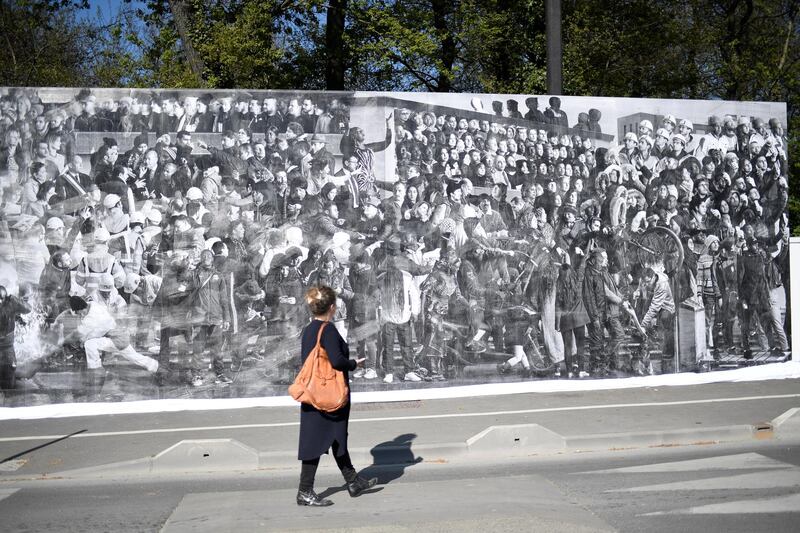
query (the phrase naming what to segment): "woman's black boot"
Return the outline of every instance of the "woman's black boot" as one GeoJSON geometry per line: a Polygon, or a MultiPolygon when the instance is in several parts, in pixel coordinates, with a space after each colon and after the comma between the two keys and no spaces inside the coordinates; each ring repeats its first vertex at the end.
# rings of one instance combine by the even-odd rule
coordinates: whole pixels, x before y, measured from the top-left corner
{"type": "Polygon", "coordinates": [[[321,497],[312,490],[298,490],[296,501],[299,506],[327,506],[334,505],[332,501],[321,497]]]}
{"type": "Polygon", "coordinates": [[[371,488],[377,484],[378,479],[376,478],[367,479],[357,475],[353,481],[347,483],[347,488],[349,493],[351,497],[357,497],[367,490],[371,488]]]}

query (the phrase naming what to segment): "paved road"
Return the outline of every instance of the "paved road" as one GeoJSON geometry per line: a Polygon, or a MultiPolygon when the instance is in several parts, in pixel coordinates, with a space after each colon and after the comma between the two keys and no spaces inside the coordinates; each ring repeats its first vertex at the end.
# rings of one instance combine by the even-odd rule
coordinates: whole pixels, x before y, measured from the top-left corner
{"type": "Polygon", "coordinates": [[[96,480],[31,480],[0,484],[0,509],[4,531],[68,532],[73,531],[162,531],[169,533],[208,531],[353,531],[386,532],[413,531],[543,531],[552,532],[627,531],[794,532],[800,515],[800,441],[778,443],[755,441],[746,444],[678,447],[523,458],[505,463],[485,462],[458,465],[426,462],[398,467],[369,468],[367,475],[377,474],[381,481],[375,492],[353,500],[345,493],[331,460],[324,461],[317,478],[317,490],[334,500],[334,506],[326,509],[299,508],[293,503],[297,471],[268,471],[198,476],[188,475],[124,481],[96,480]]]}
{"type": "MultiPolygon", "coordinates": [[[[700,386],[648,388],[570,393],[540,393],[461,399],[354,405],[351,421],[351,446],[355,460],[362,464],[372,461],[374,449],[390,445],[401,435],[411,435],[408,446],[427,460],[449,459],[446,453],[492,425],[538,424],[565,437],[604,434],[644,433],[698,432],[702,440],[715,440],[712,435],[702,436],[700,432],[722,426],[757,424],[770,421],[791,408],[800,406],[800,380],[778,380],[762,382],[709,384],[700,386]]],[[[270,465],[294,467],[298,425],[297,407],[243,409],[25,420],[0,421],[0,477],[36,477],[57,475],[65,471],[154,456],[184,439],[234,439],[262,455],[272,457],[270,465]],[[3,461],[12,458],[15,470],[3,472],[3,461]]],[[[625,447],[641,445],[630,441],[625,447]]]]}
{"type": "Polygon", "coordinates": [[[317,487],[337,502],[333,509],[299,509],[293,502],[297,479],[297,407],[2,421],[0,435],[0,510],[4,531],[278,531],[290,530],[459,531],[794,531],[800,507],[800,426],[796,416],[784,431],[770,431],[767,422],[800,405],[800,380],[773,381],[570,393],[541,393],[464,399],[353,405],[351,444],[355,463],[380,479],[379,491],[357,500],[349,499],[329,458],[322,462],[317,487]],[[563,447],[541,448],[555,434],[563,447]],[[482,439],[473,438],[491,426],[499,428],[482,439]]]}

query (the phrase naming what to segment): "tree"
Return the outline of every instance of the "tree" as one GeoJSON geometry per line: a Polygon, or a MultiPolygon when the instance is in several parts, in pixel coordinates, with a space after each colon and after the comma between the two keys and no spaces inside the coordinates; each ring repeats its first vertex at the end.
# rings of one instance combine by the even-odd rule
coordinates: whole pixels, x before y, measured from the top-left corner
{"type": "Polygon", "coordinates": [[[324,72],[309,62],[317,57],[315,51],[306,49],[310,44],[316,43],[320,28],[317,15],[322,4],[319,0],[214,0],[209,2],[200,0],[150,0],[142,14],[151,33],[144,47],[143,61],[152,73],[152,85],[165,87],[258,88],[291,88],[296,87],[321,88],[324,72]]]}
{"type": "Polygon", "coordinates": [[[544,27],[543,16],[536,8],[542,1],[496,0],[461,0],[454,2],[438,0],[386,1],[359,0],[349,12],[347,30],[351,50],[358,51],[352,58],[353,81],[361,81],[360,73],[368,73],[373,79],[386,80],[391,85],[387,89],[442,91],[502,91],[525,87],[523,72],[544,68],[543,39],[538,39],[538,29],[544,27]]]}
{"type": "Polygon", "coordinates": [[[88,23],[78,21],[76,15],[85,6],[85,2],[16,0],[0,3],[0,31],[3,54],[0,60],[0,78],[4,85],[21,86],[50,85],[84,85],[86,79],[92,79],[98,45],[101,37],[101,30],[88,23]]]}

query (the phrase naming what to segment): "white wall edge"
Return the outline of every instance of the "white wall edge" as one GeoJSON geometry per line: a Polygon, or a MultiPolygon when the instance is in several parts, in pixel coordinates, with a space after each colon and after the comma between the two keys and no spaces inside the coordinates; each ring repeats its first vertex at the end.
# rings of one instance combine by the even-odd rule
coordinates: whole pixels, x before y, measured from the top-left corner
{"type": "MultiPolygon", "coordinates": [[[[790,285],[791,289],[790,300],[788,303],[794,311],[800,309],[800,272],[800,237],[790,237],[790,285]]],[[[800,353],[800,337],[794,333],[800,331],[800,316],[795,312],[791,312],[791,341],[792,359],[796,360],[795,354],[800,353]]]]}
{"type": "MultiPolygon", "coordinates": [[[[687,386],[726,382],[747,382],[782,379],[800,379],[800,362],[789,361],[728,370],[699,373],[683,373],[627,378],[618,378],[591,380],[543,380],[420,389],[387,391],[353,392],[352,397],[353,404],[364,404],[382,402],[420,401],[495,396],[529,393],[585,392],[591,391],[671,386],[687,386]]],[[[57,418],[111,415],[235,409],[262,407],[268,408],[295,407],[299,405],[290,396],[275,396],[231,399],[187,399],[155,400],[103,403],[56,404],[21,407],[0,407],[0,420],[57,418]]]]}

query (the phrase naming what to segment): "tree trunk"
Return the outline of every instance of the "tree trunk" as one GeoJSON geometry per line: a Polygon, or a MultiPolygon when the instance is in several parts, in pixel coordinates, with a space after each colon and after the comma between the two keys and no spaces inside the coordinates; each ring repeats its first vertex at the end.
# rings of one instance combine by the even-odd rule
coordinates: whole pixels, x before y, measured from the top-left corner
{"type": "MultiPolygon", "coordinates": [[[[510,32],[504,31],[499,45],[493,54],[494,60],[496,82],[506,87],[511,78],[510,65],[510,58],[517,56],[511,49],[511,39],[510,32]]],[[[509,18],[514,15],[509,15],[510,9],[510,0],[499,0],[497,4],[498,12],[502,13],[506,18],[503,20],[510,22],[509,18]]]]}
{"type": "Polygon", "coordinates": [[[451,3],[446,0],[432,0],[431,4],[433,15],[434,28],[441,39],[440,56],[442,65],[438,72],[436,92],[450,92],[453,88],[452,69],[455,63],[456,55],[456,44],[453,34],[448,27],[446,18],[450,11],[451,7],[451,3]]]}
{"type": "Polygon", "coordinates": [[[190,32],[192,12],[191,8],[186,2],[179,0],[168,0],[169,4],[177,30],[182,42],[186,58],[190,68],[197,78],[198,82],[204,81],[204,65],[202,60],[194,48],[190,36],[190,32]]]}
{"type": "Polygon", "coordinates": [[[325,41],[326,45],[326,68],[325,77],[327,90],[344,90],[345,84],[345,57],[344,42],[345,16],[347,9],[347,0],[329,0],[327,12],[326,31],[325,41]]]}

